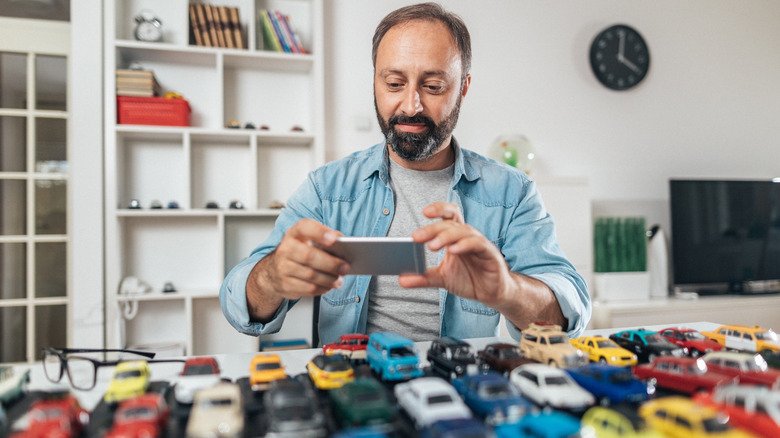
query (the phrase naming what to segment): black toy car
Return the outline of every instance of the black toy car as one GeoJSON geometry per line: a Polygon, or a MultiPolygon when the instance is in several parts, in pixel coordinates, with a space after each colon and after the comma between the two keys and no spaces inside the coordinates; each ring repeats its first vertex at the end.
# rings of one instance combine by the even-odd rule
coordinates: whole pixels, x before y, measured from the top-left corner
{"type": "Polygon", "coordinates": [[[490,368],[506,376],[516,367],[528,363],[535,363],[536,361],[526,358],[521,354],[517,345],[506,343],[491,343],[482,350],[477,352],[477,358],[478,362],[483,369],[486,365],[490,368]]]}
{"type": "MultiPolygon", "coordinates": [[[[433,340],[430,347],[427,352],[427,358],[430,363],[432,372],[446,379],[453,379],[468,374],[473,374],[478,372],[480,368],[477,364],[476,357],[472,352],[469,344],[459,339],[447,336],[433,340]]],[[[482,368],[486,370],[490,367],[485,363],[482,368]]]]}
{"type": "Polygon", "coordinates": [[[637,356],[638,362],[643,363],[651,362],[656,357],[670,355],[680,357],[685,354],[684,349],[670,342],[661,336],[657,332],[644,329],[638,329],[636,330],[626,330],[611,334],[609,338],[625,349],[635,353],[637,356]]]}
{"type": "Polygon", "coordinates": [[[267,422],[267,431],[270,436],[325,436],[327,432],[325,415],[320,409],[316,394],[309,384],[299,379],[287,378],[272,381],[263,396],[263,402],[265,409],[265,418],[267,422]]]}

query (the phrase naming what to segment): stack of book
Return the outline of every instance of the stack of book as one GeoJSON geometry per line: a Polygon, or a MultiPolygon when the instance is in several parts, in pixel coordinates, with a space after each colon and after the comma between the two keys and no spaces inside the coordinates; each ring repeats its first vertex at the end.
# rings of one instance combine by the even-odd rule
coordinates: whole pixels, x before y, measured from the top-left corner
{"type": "Polygon", "coordinates": [[[148,97],[159,96],[161,88],[155,76],[153,71],[147,70],[121,69],[116,69],[116,92],[117,96],[129,96],[148,97]]]}
{"type": "Polygon", "coordinates": [[[241,24],[239,11],[238,7],[214,6],[208,4],[194,3],[189,5],[191,41],[199,46],[244,49],[244,37],[241,24]]]}
{"type": "Polygon", "coordinates": [[[278,11],[266,10],[261,10],[259,14],[258,23],[258,27],[261,28],[264,40],[265,49],[278,52],[297,53],[307,53],[299,37],[291,23],[289,16],[278,11]]]}

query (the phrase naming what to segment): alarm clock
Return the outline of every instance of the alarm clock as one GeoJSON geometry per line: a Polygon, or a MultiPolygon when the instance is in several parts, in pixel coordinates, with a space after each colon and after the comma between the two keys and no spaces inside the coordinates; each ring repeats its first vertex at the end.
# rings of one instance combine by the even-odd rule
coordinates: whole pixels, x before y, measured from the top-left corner
{"type": "Polygon", "coordinates": [[[135,40],[147,42],[157,42],[162,41],[163,37],[162,24],[161,20],[148,11],[142,11],[139,15],[134,18],[136,25],[134,31],[135,40]]]}

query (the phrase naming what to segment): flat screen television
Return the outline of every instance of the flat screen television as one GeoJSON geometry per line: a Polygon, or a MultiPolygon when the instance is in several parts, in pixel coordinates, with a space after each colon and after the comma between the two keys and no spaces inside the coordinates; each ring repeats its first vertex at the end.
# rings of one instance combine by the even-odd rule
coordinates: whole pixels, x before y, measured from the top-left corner
{"type": "Polygon", "coordinates": [[[780,293],[780,179],[770,180],[694,180],[672,179],[670,183],[671,246],[673,287],[677,290],[697,292],[701,294],[734,293],[780,293]]]}

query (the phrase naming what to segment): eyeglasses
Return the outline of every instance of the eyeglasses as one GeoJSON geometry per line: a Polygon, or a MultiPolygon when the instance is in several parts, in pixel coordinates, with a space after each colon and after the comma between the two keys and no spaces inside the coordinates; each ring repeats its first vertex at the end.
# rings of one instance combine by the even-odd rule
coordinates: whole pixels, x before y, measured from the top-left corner
{"type": "Polygon", "coordinates": [[[114,366],[128,359],[110,361],[103,361],[81,356],[71,356],[75,353],[114,353],[114,352],[131,354],[151,359],[155,357],[156,353],[136,350],[114,349],[71,349],[67,348],[61,349],[48,347],[43,349],[42,358],[43,367],[47,379],[54,383],[59,383],[66,373],[71,386],[77,390],[90,390],[95,387],[98,368],[104,366],[114,366]]]}

